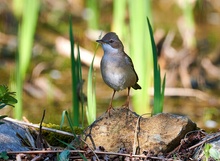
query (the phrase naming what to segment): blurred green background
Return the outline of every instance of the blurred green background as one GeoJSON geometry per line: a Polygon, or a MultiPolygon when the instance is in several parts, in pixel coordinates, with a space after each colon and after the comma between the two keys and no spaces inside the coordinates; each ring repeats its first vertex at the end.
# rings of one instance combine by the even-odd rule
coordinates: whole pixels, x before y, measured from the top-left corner
{"type": "MultiPolygon", "coordinates": [[[[60,123],[62,111],[70,109],[72,105],[71,74],[69,34],[69,19],[71,14],[75,43],[80,45],[82,65],[82,76],[85,81],[82,92],[86,93],[87,77],[90,64],[97,45],[95,41],[100,35],[110,31],[116,32],[124,43],[125,47],[125,52],[131,56],[134,61],[134,65],[137,70],[141,84],[147,84],[153,87],[152,82],[152,71],[146,71],[141,68],[151,69],[152,63],[146,58],[140,63],[136,52],[141,53],[148,51],[147,45],[147,39],[141,39],[140,36],[145,34],[147,24],[146,17],[148,16],[154,29],[154,36],[158,51],[159,63],[161,68],[162,76],[166,73],[166,86],[164,104],[164,112],[176,113],[189,116],[194,121],[201,127],[212,130],[220,128],[220,103],[219,98],[220,92],[220,42],[220,2],[217,0],[165,0],[146,1],[112,0],[62,0],[58,1],[50,0],[33,1],[27,0],[0,0],[0,84],[12,85],[16,83],[15,79],[16,77],[15,73],[19,73],[19,68],[16,64],[20,51],[22,32],[22,25],[25,21],[25,15],[27,20],[31,20],[30,24],[33,36],[26,40],[31,45],[30,52],[32,57],[25,56],[29,61],[22,88],[23,111],[21,115],[26,117],[30,122],[37,123],[40,121],[44,108],[46,112],[45,122],[60,123]],[[27,5],[34,7],[26,11],[27,5]],[[35,18],[31,18],[27,16],[35,16],[35,18]],[[139,17],[143,21],[138,21],[139,17]],[[147,72],[142,74],[141,71],[147,72]],[[142,67],[138,66],[142,63],[142,67]]],[[[94,64],[96,83],[96,92],[97,116],[99,116],[106,110],[113,91],[105,84],[101,78],[99,67],[99,61],[103,53],[101,47],[99,47],[94,64]]],[[[127,91],[125,90],[117,93],[113,103],[114,106],[120,106],[125,101],[127,91]]],[[[147,100],[147,94],[139,101],[139,108],[143,103],[143,108],[148,104],[152,106],[152,99],[147,100]]],[[[15,109],[10,106],[0,111],[0,114],[6,114],[12,117],[15,109]]],[[[138,91],[132,92],[135,96],[139,98],[138,91]]],[[[23,34],[27,35],[28,30],[23,28],[23,34]]],[[[17,94],[20,93],[11,87],[17,94]]]]}

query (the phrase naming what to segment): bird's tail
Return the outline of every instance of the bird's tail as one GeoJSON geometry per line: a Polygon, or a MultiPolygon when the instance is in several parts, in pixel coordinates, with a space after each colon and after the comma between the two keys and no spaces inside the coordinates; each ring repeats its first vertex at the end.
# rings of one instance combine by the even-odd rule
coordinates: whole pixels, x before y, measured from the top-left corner
{"type": "Polygon", "coordinates": [[[141,86],[136,83],[136,84],[131,87],[136,90],[138,89],[141,89],[141,86]]]}

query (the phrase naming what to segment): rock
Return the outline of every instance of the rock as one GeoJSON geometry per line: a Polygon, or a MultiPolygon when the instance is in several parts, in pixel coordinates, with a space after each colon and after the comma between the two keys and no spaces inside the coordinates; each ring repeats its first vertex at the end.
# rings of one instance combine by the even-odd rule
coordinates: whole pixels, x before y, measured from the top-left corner
{"type": "Polygon", "coordinates": [[[217,133],[213,133],[209,134],[205,133],[207,135],[198,143],[196,144],[199,145],[195,147],[194,154],[192,157],[192,159],[197,160],[206,160],[207,155],[208,153],[208,159],[211,160],[219,160],[220,158],[220,132],[215,132],[217,133]],[[206,155],[205,153],[206,151],[206,155]]]}
{"type": "Polygon", "coordinates": [[[99,146],[103,146],[106,151],[117,152],[122,148],[126,148],[127,152],[135,154],[141,154],[145,151],[151,151],[155,154],[162,152],[168,152],[174,149],[178,144],[179,146],[180,141],[188,132],[196,129],[196,124],[187,118],[188,117],[171,114],[162,113],[149,118],[144,118],[140,116],[126,108],[120,108],[111,111],[111,115],[109,118],[108,113],[104,114],[99,118],[91,125],[86,129],[85,133],[86,135],[85,140],[90,146],[95,145],[94,149],[99,146]]]}
{"type": "MultiPolygon", "coordinates": [[[[1,124],[0,127],[0,152],[5,151],[26,151],[30,149],[26,146],[24,144],[23,140],[27,140],[27,134],[26,129],[29,129],[19,124],[4,120],[3,122],[2,120],[0,121],[5,123],[3,124],[1,124]]],[[[31,137],[30,134],[29,137],[31,137]]]]}

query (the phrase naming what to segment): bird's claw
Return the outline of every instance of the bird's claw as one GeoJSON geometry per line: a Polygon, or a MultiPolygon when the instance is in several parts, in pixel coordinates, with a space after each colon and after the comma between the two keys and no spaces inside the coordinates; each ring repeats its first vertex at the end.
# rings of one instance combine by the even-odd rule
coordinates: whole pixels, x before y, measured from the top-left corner
{"type": "Polygon", "coordinates": [[[126,103],[121,106],[129,109],[129,102],[126,102],[126,103]]]}
{"type": "Polygon", "coordinates": [[[109,114],[109,118],[110,116],[110,111],[112,110],[116,111],[115,110],[112,106],[109,106],[106,112],[107,113],[109,114]]]}

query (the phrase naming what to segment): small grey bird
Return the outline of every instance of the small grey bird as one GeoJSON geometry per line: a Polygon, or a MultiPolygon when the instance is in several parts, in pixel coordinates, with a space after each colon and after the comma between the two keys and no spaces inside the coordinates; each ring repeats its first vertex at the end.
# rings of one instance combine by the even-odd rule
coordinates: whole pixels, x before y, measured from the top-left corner
{"type": "Polygon", "coordinates": [[[141,89],[140,85],[137,84],[138,80],[138,76],[136,72],[135,71],[131,58],[124,52],[124,47],[122,43],[118,37],[114,32],[109,32],[100,40],[96,40],[96,42],[100,43],[104,51],[104,54],[101,61],[101,71],[102,77],[105,83],[114,90],[107,112],[110,113],[110,111],[113,107],[112,106],[112,102],[116,91],[122,90],[128,88],[128,93],[126,102],[123,106],[129,108],[130,93],[130,89],[131,87],[136,90],[141,89]]]}

